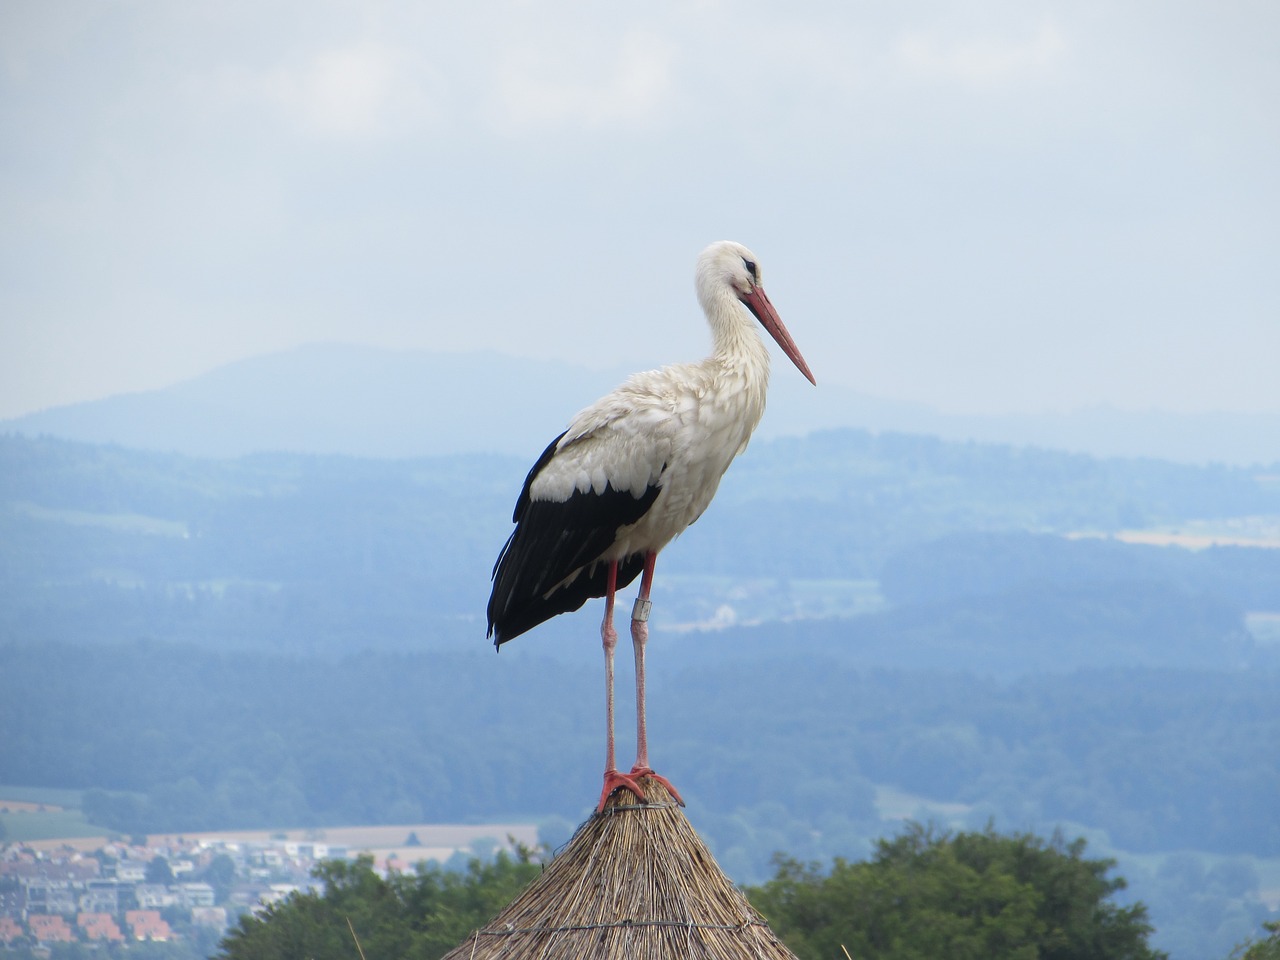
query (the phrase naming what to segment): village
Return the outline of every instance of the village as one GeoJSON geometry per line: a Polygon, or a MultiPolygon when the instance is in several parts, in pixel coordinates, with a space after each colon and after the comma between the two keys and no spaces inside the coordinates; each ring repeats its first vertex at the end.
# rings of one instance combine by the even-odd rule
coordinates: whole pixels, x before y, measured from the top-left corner
{"type": "Polygon", "coordinates": [[[509,844],[537,844],[536,829],[528,824],[498,826],[431,825],[205,834],[106,839],[14,842],[0,846],[0,952],[21,948],[43,950],[58,944],[193,941],[215,944],[243,913],[260,911],[298,891],[316,888],[312,870],[323,860],[369,856],[379,874],[412,872],[421,861],[448,863],[488,854],[509,844]]]}

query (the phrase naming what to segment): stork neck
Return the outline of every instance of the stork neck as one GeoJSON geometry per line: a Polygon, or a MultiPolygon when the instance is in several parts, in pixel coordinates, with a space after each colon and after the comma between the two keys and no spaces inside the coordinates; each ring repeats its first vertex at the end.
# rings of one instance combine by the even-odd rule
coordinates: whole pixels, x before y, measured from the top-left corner
{"type": "Polygon", "coordinates": [[[770,365],[768,351],[758,331],[758,324],[746,309],[735,297],[725,294],[716,297],[704,305],[713,336],[713,349],[712,358],[728,368],[741,371],[749,377],[767,383],[770,365]]]}

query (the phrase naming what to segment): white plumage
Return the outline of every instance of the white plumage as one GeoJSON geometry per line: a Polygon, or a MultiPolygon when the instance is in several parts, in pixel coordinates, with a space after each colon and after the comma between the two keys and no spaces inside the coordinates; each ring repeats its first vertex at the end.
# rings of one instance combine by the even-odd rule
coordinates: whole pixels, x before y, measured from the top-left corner
{"type": "MultiPolygon", "coordinates": [[[[697,259],[696,290],[712,332],[713,350],[705,360],[635,374],[617,389],[578,413],[530,471],[514,512],[516,528],[495,564],[493,589],[488,608],[490,634],[499,645],[559,613],[578,609],[588,598],[606,596],[606,619],[602,629],[611,683],[612,592],[645,572],[640,595],[646,602],[655,555],[699,517],[708,506],[728,465],[746,446],[763,413],[769,374],[769,355],[755,325],[757,319],[811,383],[815,380],[763,290],[757,258],[740,244],[722,240],[707,247],[697,259]]],[[[637,646],[637,679],[642,701],[644,620],[632,621],[637,646]]],[[[640,704],[641,761],[636,766],[648,772],[640,704]]],[[[616,785],[631,786],[621,774],[614,772],[616,785]]],[[[610,721],[610,769],[612,765],[612,725],[610,721]]]]}
{"type": "Polygon", "coordinates": [[[674,366],[633,376],[623,386],[577,415],[557,445],[556,454],[529,487],[533,500],[566,501],[574,492],[602,494],[607,485],[638,497],[655,484],[662,491],[641,520],[618,530],[615,543],[598,558],[602,561],[619,560],[635,552],[658,551],[699,517],[715,494],[721,477],[735,456],[743,450],[763,411],[763,391],[753,391],[710,359],[703,364],[674,366]]]}

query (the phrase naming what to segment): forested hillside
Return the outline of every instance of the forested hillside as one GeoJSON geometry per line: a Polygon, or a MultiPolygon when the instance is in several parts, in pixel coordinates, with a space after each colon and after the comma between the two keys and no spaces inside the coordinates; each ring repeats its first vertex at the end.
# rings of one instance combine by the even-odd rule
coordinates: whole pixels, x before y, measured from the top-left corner
{"type": "MultiPolygon", "coordinates": [[[[1280,613],[1280,549],[1269,548],[1280,512],[1280,469],[1199,468],[844,431],[754,445],[728,475],[711,510],[662,556],[649,658],[652,759],[689,799],[689,815],[735,880],[761,882],[776,850],[801,859],[862,855],[904,815],[943,816],[964,827],[1091,830],[1106,849],[1158,858],[1125,866],[1158,926],[1204,952],[1259,921],[1257,857],[1279,857],[1280,651],[1263,615],[1280,613]],[[1233,544],[1198,550],[1125,542],[1135,531],[1151,537],[1229,534],[1233,544]],[[1188,849],[1199,874],[1175,859],[1188,849]]],[[[603,741],[597,609],[562,618],[494,654],[483,636],[488,577],[528,463],[484,455],[401,461],[276,455],[217,461],[8,436],[0,440],[0,764],[7,781],[83,790],[89,819],[119,832],[532,817],[562,840],[597,793],[603,741]]],[[[619,717],[628,716],[626,673],[620,675],[619,717]]]]}
{"type": "MultiPolygon", "coordinates": [[[[1280,826],[1272,803],[1280,791],[1280,771],[1263,745],[1280,743],[1276,671],[1097,670],[1003,682],[935,671],[867,671],[819,654],[795,657],[783,644],[775,654],[696,665],[654,658],[651,700],[655,759],[700,812],[699,824],[756,877],[777,848],[803,857],[833,851],[877,819],[872,786],[879,784],[974,807],[976,819],[1041,824],[1065,821],[1104,827],[1118,846],[1143,852],[1180,848],[1280,856],[1280,826]],[[768,832],[768,842],[750,838],[735,821],[768,832]]],[[[594,658],[578,667],[541,659],[364,653],[335,662],[262,654],[201,653],[181,646],[141,643],[119,647],[8,646],[2,650],[0,767],[17,782],[107,790],[89,798],[90,818],[127,833],[252,826],[475,820],[521,813],[581,818],[598,779],[602,738],[599,677],[594,658]]]]}
{"type": "MultiPolygon", "coordinates": [[[[154,638],[218,648],[242,647],[334,656],[364,648],[418,650],[481,642],[490,567],[510,528],[510,512],[528,463],[475,455],[401,462],[277,455],[213,461],[10,436],[0,439],[0,637],[95,642],[154,638]]],[[[1204,557],[1119,543],[1072,545],[972,539],[977,533],[1096,533],[1280,515],[1280,469],[1192,468],[1151,461],[1107,461],[1051,452],[844,431],[754,445],[727,475],[713,508],[664,555],[657,614],[670,626],[712,622],[767,620],[859,613],[878,604],[877,580],[897,603],[942,597],[939,586],[926,598],[911,577],[932,583],[939,564],[1010,585],[1008,569],[1026,560],[1051,584],[1156,579],[1192,595],[1222,599],[1234,609],[1266,609],[1280,593],[1280,550],[1222,549],[1204,557]]],[[[582,632],[559,622],[543,631],[548,638],[582,632]]],[[[972,592],[974,584],[953,579],[948,598],[972,592]]]]}

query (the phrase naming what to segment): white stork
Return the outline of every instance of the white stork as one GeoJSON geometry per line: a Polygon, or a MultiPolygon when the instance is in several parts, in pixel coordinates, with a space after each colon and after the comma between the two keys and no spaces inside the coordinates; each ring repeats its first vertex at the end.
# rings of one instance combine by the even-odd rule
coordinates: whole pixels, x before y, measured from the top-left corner
{"type": "Polygon", "coordinates": [[[605,654],[607,729],[606,769],[599,810],[613,791],[624,786],[644,800],[638,779],[648,775],[671,787],[649,767],[645,713],[645,651],[652,579],[657,553],[704,513],[730,463],[746,446],[764,411],[770,358],[748,310],[811,383],[817,382],[764,291],[756,255],[738,243],[720,240],[701,251],[696,268],[696,290],[712,332],[713,352],[705,360],[637,374],[574,417],[566,430],[551,443],[529,471],[512,516],[516,527],[496,560],[488,609],[488,634],[498,646],[558,614],[578,610],[589,598],[606,598],[601,634],[605,654]],[[613,660],[617,637],[613,624],[615,593],[640,575],[642,580],[631,621],[637,688],[637,761],[628,775],[616,770],[614,750],[613,660]]]}

